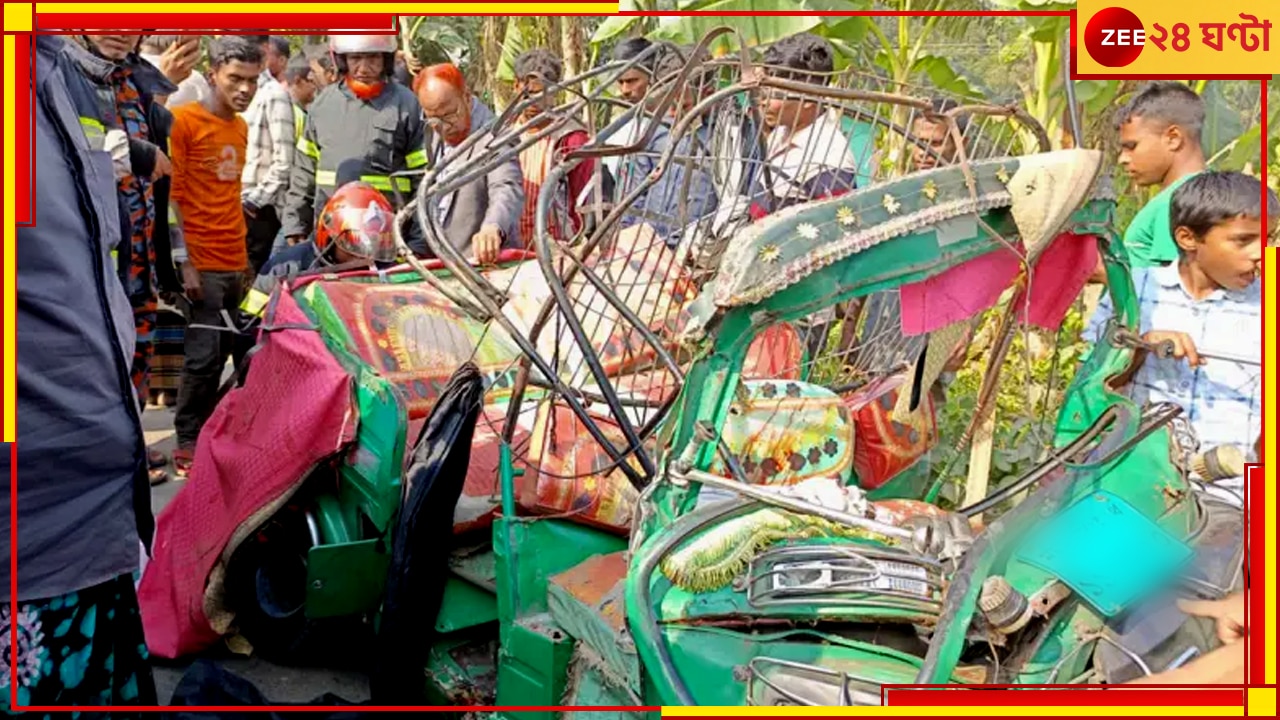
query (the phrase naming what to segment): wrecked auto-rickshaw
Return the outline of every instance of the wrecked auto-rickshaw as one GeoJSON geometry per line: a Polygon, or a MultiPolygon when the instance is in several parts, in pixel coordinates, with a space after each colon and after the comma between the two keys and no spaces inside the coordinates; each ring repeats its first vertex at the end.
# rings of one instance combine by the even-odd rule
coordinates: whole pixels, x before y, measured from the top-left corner
{"type": "Polygon", "coordinates": [[[1175,407],[1138,408],[1109,384],[1134,362],[1137,306],[1097,151],[1051,151],[1043,129],[1017,109],[963,104],[947,109],[867,75],[802,81],[741,58],[708,59],[706,49],[723,31],[710,34],[650,92],[547,173],[532,251],[506,251],[495,267],[477,268],[442,238],[438,201],[570,118],[594,117],[622,63],[553,86],[571,98],[534,124],[520,122],[521,98],[473,142],[492,143],[481,164],[438,161],[409,205],[438,259],[380,272],[299,275],[273,293],[250,371],[221,403],[201,436],[190,480],[159,518],[156,551],[140,586],[149,647],[162,658],[191,654],[236,634],[264,656],[299,660],[353,627],[369,629],[374,702],[608,707],[615,717],[638,705],[877,705],[885,683],[1116,683],[1173,666],[1219,643],[1210,626],[1171,613],[1166,588],[1176,579],[1203,597],[1222,597],[1243,583],[1240,512],[1193,491],[1186,474],[1194,440],[1175,407]],[[1112,331],[1075,373],[1043,461],[1014,481],[951,511],[939,506],[941,467],[989,453],[990,397],[1019,326],[1057,328],[1088,273],[1050,278],[1061,267],[1091,270],[1101,253],[1117,315],[1112,331]],[[936,405],[947,402],[946,372],[971,344],[981,317],[996,317],[979,406],[959,437],[940,437],[936,405]],[[614,187],[577,234],[565,230],[558,180],[586,158],[614,158],[614,187]],[[799,135],[778,108],[808,117],[808,152],[792,157],[772,146],[799,135]],[[921,138],[917,118],[945,127],[950,143],[921,138]],[[715,203],[694,201],[698,186],[714,194],[715,203]]]}

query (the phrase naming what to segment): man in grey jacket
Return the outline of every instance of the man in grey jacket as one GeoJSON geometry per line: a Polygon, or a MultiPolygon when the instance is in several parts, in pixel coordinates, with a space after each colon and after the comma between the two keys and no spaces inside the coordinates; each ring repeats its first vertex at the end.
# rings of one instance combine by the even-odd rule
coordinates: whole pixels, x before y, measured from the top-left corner
{"type": "MultiPolygon", "coordinates": [[[[464,254],[483,264],[495,262],[501,249],[522,247],[519,231],[519,223],[525,200],[522,174],[517,155],[513,154],[509,162],[498,165],[484,177],[440,198],[437,207],[431,209],[435,214],[444,240],[464,254]]],[[[495,119],[493,112],[470,93],[458,68],[450,63],[426,67],[415,80],[417,95],[428,124],[433,130],[430,155],[436,162],[477,132],[484,132],[495,119]]],[[[466,150],[461,162],[482,162],[493,146],[489,139],[479,141],[466,150]]],[[[429,254],[424,246],[414,248],[418,253],[429,254]]],[[[432,228],[425,228],[425,233],[432,233],[432,228]]]]}
{"type": "Polygon", "coordinates": [[[135,328],[129,300],[116,274],[110,253],[121,241],[121,221],[111,156],[90,143],[80,119],[98,112],[96,91],[63,51],[64,38],[37,35],[34,73],[18,79],[35,83],[34,141],[36,225],[17,228],[16,250],[16,367],[17,448],[0,448],[0,537],[10,538],[10,462],[16,463],[17,543],[17,616],[11,616],[10,563],[0,567],[0,623],[5,673],[0,712],[10,707],[9,668],[16,670],[18,705],[156,705],[133,578],[139,567],[139,539],[149,544],[153,527],[139,405],[130,377],[135,328]],[[18,644],[9,646],[14,629],[18,644]]]}

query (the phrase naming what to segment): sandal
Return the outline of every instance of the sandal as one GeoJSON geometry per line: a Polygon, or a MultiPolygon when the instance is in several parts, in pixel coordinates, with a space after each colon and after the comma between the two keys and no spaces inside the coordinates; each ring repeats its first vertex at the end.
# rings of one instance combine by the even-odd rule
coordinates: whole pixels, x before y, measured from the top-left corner
{"type": "Polygon", "coordinates": [[[158,468],[152,468],[148,471],[149,481],[151,486],[156,486],[168,481],[169,479],[169,472],[163,467],[158,468]]]}
{"type": "Polygon", "coordinates": [[[194,454],[192,449],[188,448],[179,448],[173,452],[172,457],[175,475],[180,479],[186,479],[189,473],[194,460],[194,454]]]}
{"type": "Polygon", "coordinates": [[[169,460],[164,452],[154,447],[148,447],[147,452],[148,468],[153,469],[162,468],[168,464],[169,460]]]}

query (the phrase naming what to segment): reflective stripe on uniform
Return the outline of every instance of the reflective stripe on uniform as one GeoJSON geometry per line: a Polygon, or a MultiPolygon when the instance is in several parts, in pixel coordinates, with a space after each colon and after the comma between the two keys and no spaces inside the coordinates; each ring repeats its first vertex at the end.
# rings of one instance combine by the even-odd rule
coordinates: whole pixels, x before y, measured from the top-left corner
{"type": "Polygon", "coordinates": [[[427,154],[424,148],[408,154],[405,158],[406,167],[409,169],[415,169],[423,166],[427,164],[427,154]]]}
{"type": "Polygon", "coordinates": [[[315,177],[316,184],[322,186],[332,186],[336,184],[336,172],[332,171],[317,171],[315,177]]]}
{"type": "Polygon", "coordinates": [[[306,138],[302,137],[298,141],[296,146],[297,150],[307,155],[317,161],[320,159],[320,151],[317,145],[306,138]]]}
{"type": "MultiPolygon", "coordinates": [[[[387,191],[392,191],[392,178],[388,176],[381,176],[365,175],[360,178],[361,181],[369,184],[378,190],[387,191]]],[[[408,178],[399,178],[394,178],[396,187],[403,192],[407,192],[411,191],[411,186],[408,178]]]]}
{"type": "Polygon", "coordinates": [[[304,111],[296,105],[293,105],[295,131],[295,135],[299,143],[303,140],[305,125],[306,115],[304,111]]]}
{"type": "Polygon", "coordinates": [[[177,215],[173,207],[169,206],[167,212],[167,223],[172,226],[179,224],[177,215]]]}
{"type": "Polygon", "coordinates": [[[91,149],[96,150],[102,150],[105,148],[106,136],[106,129],[103,123],[93,118],[81,116],[79,121],[91,149]]]}
{"type": "Polygon", "coordinates": [[[261,317],[270,299],[269,295],[251,287],[240,305],[240,310],[254,317],[261,317]]]}

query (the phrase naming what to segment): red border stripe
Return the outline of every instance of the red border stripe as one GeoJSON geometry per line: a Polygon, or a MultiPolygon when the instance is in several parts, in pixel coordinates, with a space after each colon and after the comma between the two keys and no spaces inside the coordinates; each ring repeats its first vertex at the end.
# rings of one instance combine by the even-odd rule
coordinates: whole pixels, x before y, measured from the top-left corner
{"type": "Polygon", "coordinates": [[[34,126],[32,120],[33,105],[28,94],[20,91],[23,81],[31,81],[32,63],[32,44],[30,35],[17,35],[15,39],[15,79],[17,86],[15,93],[15,153],[14,164],[15,224],[26,225],[33,223],[33,206],[32,195],[34,184],[32,147],[34,139],[34,126]]]}
{"type": "Polygon", "coordinates": [[[154,30],[158,28],[169,30],[200,30],[212,28],[234,31],[269,29],[276,31],[300,30],[330,32],[331,28],[352,31],[383,32],[396,32],[395,15],[378,13],[356,14],[320,13],[201,14],[167,13],[85,13],[64,14],[36,13],[35,30],[42,31],[154,30]]]}
{"type": "Polygon", "coordinates": [[[1247,680],[1250,685],[1265,685],[1266,656],[1265,584],[1262,580],[1265,566],[1265,532],[1266,484],[1263,478],[1263,466],[1259,464],[1246,466],[1246,504],[1248,516],[1246,526],[1247,542],[1246,573],[1248,592],[1245,615],[1248,668],[1247,680]],[[1251,577],[1250,566],[1253,559],[1258,560],[1260,573],[1257,577],[1251,577]]]}
{"type": "Polygon", "coordinates": [[[920,707],[1024,706],[1031,707],[1244,707],[1245,693],[1240,689],[1100,689],[1053,689],[1049,690],[971,689],[914,689],[894,688],[886,692],[886,705],[920,707]]]}

